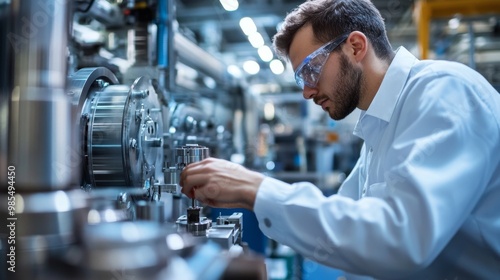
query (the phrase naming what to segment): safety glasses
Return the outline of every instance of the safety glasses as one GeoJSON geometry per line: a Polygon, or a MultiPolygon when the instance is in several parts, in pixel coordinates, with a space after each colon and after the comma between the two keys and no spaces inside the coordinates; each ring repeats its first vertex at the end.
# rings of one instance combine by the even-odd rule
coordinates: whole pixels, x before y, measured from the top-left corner
{"type": "Polygon", "coordinates": [[[331,52],[337,48],[342,42],[346,40],[349,35],[349,33],[340,36],[322,46],[312,53],[305,58],[301,64],[300,64],[295,72],[295,79],[298,86],[302,89],[304,89],[304,86],[313,87],[317,85],[322,69],[328,58],[331,52]]]}

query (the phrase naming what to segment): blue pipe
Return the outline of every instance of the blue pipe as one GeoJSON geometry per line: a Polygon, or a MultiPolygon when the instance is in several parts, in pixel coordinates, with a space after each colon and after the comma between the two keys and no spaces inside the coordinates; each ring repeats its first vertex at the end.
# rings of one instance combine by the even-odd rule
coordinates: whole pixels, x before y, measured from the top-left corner
{"type": "Polygon", "coordinates": [[[168,23],[169,17],[168,0],[158,0],[157,17],[157,66],[164,69],[168,67],[169,61],[168,62],[169,42],[169,36],[168,23]]]}

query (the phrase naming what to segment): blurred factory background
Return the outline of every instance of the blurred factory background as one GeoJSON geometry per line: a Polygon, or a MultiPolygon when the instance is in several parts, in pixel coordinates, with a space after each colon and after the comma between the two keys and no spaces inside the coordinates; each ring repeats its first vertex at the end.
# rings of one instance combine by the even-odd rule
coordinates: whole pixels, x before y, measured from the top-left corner
{"type": "MultiPolygon", "coordinates": [[[[272,53],[272,38],[286,14],[303,1],[281,0],[0,0],[0,190],[0,220],[9,226],[0,226],[0,279],[341,279],[342,273],[305,259],[288,248],[263,236],[252,213],[241,209],[210,209],[179,194],[178,176],[186,165],[210,156],[228,159],[288,182],[311,181],[327,195],[335,193],[354,165],[362,143],[352,133],[359,111],[339,122],[333,121],[310,101],[305,101],[293,78],[291,66],[272,53]]],[[[385,18],[389,36],[394,48],[403,45],[421,59],[434,58],[459,61],[478,70],[500,90],[500,0],[372,0],[385,18]]]]}

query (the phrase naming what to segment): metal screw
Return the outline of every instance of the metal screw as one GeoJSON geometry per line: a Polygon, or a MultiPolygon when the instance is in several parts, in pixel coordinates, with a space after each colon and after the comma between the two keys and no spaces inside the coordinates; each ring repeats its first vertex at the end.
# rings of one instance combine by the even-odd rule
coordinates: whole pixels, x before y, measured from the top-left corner
{"type": "Polygon", "coordinates": [[[101,88],[107,87],[110,84],[101,79],[97,79],[95,82],[96,85],[101,88]]]}
{"type": "Polygon", "coordinates": [[[130,144],[130,148],[135,149],[137,148],[137,140],[133,138],[131,138],[129,144],[130,144]]]}

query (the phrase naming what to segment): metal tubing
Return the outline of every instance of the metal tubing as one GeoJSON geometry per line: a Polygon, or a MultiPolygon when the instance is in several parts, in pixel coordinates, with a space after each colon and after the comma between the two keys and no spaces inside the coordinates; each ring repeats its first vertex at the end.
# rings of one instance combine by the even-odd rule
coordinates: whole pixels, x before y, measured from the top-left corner
{"type": "Polygon", "coordinates": [[[175,59],[170,59],[174,54],[172,24],[174,21],[175,11],[174,1],[162,0],[158,0],[157,17],[157,43],[156,47],[158,74],[158,84],[164,104],[166,102],[171,102],[170,90],[171,92],[175,85],[175,59]]]}
{"type": "Polygon", "coordinates": [[[204,50],[202,49],[179,33],[176,33],[174,37],[175,49],[179,56],[180,61],[193,68],[211,77],[217,81],[223,83],[228,82],[228,75],[226,66],[219,60],[204,50]]]}

